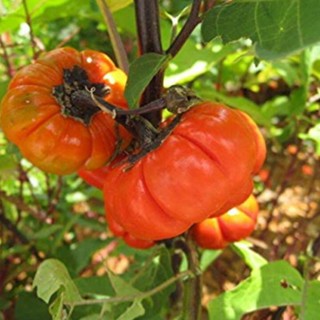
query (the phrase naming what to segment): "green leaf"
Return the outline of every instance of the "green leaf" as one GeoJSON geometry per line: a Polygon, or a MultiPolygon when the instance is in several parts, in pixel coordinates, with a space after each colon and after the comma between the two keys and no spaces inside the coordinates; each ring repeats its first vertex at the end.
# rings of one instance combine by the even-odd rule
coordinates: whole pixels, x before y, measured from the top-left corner
{"type": "Polygon", "coordinates": [[[52,303],[49,308],[49,311],[52,317],[52,320],[60,320],[64,318],[63,315],[64,312],[63,307],[64,296],[64,292],[62,292],[52,303]]]}
{"type": "Polygon", "coordinates": [[[33,283],[33,288],[37,288],[37,296],[43,300],[48,304],[53,294],[54,294],[61,289],[64,293],[65,300],[69,303],[81,301],[82,299],[78,290],[76,286],[72,280],[66,268],[59,260],[53,259],[48,259],[42,262],[37,271],[33,283]]]}
{"type": "Polygon", "coordinates": [[[317,123],[316,125],[309,130],[306,136],[308,138],[315,141],[316,143],[316,152],[319,156],[320,154],[320,123],[317,123]]]}
{"type": "Polygon", "coordinates": [[[313,320],[318,318],[319,316],[320,304],[320,282],[316,280],[306,283],[307,287],[305,293],[306,295],[303,300],[306,304],[303,304],[301,308],[300,319],[307,320],[313,320]]]}
{"type": "Polygon", "coordinates": [[[46,320],[50,320],[51,318],[48,310],[48,306],[33,293],[23,292],[18,295],[14,310],[14,319],[16,320],[37,319],[46,320]]]}
{"type": "Polygon", "coordinates": [[[292,91],[290,97],[290,113],[294,115],[299,115],[303,113],[305,109],[306,105],[307,95],[307,91],[305,87],[302,87],[292,91]]]}
{"type": "Polygon", "coordinates": [[[268,261],[260,255],[250,249],[251,244],[247,242],[243,241],[239,242],[236,242],[232,244],[231,243],[231,248],[238,254],[251,269],[255,269],[260,268],[268,263],[268,261]]]}
{"type": "Polygon", "coordinates": [[[219,296],[208,304],[209,315],[209,319],[216,320],[240,320],[243,315],[250,312],[272,306],[299,305],[301,302],[301,289],[303,286],[303,280],[298,271],[285,261],[278,261],[264,265],[260,268],[253,270],[249,278],[240,283],[237,287],[219,296]]]}
{"type": "MultiPolygon", "coordinates": [[[[169,279],[173,276],[170,251],[163,246],[160,246],[153,251],[159,253],[150,261],[141,268],[141,263],[139,268],[138,266],[136,275],[134,279],[134,284],[136,288],[143,292],[149,291],[160,285],[164,282],[169,279]]],[[[173,292],[175,288],[175,284],[172,284],[155,294],[150,297],[144,301],[144,306],[146,311],[143,319],[151,319],[152,316],[161,313],[161,310],[166,310],[168,307],[168,296],[173,292]]]]}
{"type": "Polygon", "coordinates": [[[209,41],[219,35],[225,43],[237,40],[241,38],[250,38],[255,45],[257,55],[264,59],[274,59],[283,57],[320,41],[320,19],[318,19],[320,12],[319,0],[238,0],[216,6],[206,14],[202,27],[202,34],[205,41],[209,41]]]}
{"type": "Polygon", "coordinates": [[[104,276],[102,277],[98,276],[94,276],[92,277],[82,277],[75,279],[74,280],[75,283],[79,290],[82,295],[91,295],[108,296],[112,296],[115,294],[110,281],[109,281],[108,277],[104,276]]]}
{"type": "Polygon", "coordinates": [[[119,320],[133,320],[137,318],[145,313],[145,310],[140,300],[136,299],[131,305],[121,316],[116,319],[119,320]]]}
{"type": "Polygon", "coordinates": [[[0,175],[2,178],[9,177],[16,173],[15,171],[17,170],[18,164],[17,160],[15,156],[11,154],[2,154],[4,155],[0,155],[0,175]]]}
{"type": "Polygon", "coordinates": [[[109,9],[114,12],[126,7],[126,6],[130,5],[133,1],[133,0],[108,0],[106,1],[109,9]]]}
{"type": "Polygon", "coordinates": [[[205,271],[209,265],[211,265],[213,261],[215,261],[219,256],[222,252],[222,250],[204,250],[201,255],[200,262],[200,269],[203,271],[205,271]]]}
{"type": "Polygon", "coordinates": [[[48,238],[55,233],[63,228],[63,226],[58,224],[53,224],[55,225],[45,225],[37,232],[33,233],[31,237],[28,238],[33,239],[35,240],[38,239],[43,239],[48,238]]]}
{"type": "Polygon", "coordinates": [[[125,91],[125,96],[127,100],[130,107],[133,108],[137,107],[140,96],[144,90],[150,82],[154,76],[163,66],[167,62],[168,58],[167,56],[154,53],[147,53],[138,58],[134,60],[130,66],[127,85],[125,91]]]}
{"type": "Polygon", "coordinates": [[[121,277],[114,274],[110,272],[108,272],[108,276],[113,288],[116,293],[117,296],[133,296],[137,294],[140,294],[141,292],[124,280],[121,277]]]}

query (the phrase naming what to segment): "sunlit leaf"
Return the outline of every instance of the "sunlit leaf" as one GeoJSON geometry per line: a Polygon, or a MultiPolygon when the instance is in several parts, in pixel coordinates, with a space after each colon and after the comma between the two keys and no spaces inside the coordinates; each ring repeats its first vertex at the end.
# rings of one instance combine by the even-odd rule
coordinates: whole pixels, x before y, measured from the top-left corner
{"type": "Polygon", "coordinates": [[[272,306],[299,305],[301,302],[301,297],[303,284],[303,280],[298,271],[285,261],[278,261],[264,265],[260,268],[254,269],[249,277],[232,290],[226,292],[210,302],[208,307],[209,311],[209,319],[216,320],[240,320],[243,315],[250,312],[272,306]]]}
{"type": "Polygon", "coordinates": [[[240,0],[236,1],[228,2],[223,5],[216,6],[207,13],[202,26],[202,33],[205,41],[209,41],[219,35],[225,43],[237,40],[242,37],[251,39],[255,45],[257,55],[262,58],[267,59],[272,59],[279,58],[316,43],[320,41],[320,19],[318,19],[320,12],[319,0],[240,0]]]}
{"type": "Polygon", "coordinates": [[[307,282],[306,285],[305,295],[301,308],[300,315],[300,319],[307,320],[312,320],[316,319],[319,315],[320,305],[320,281],[314,280],[313,281],[307,282]]]}
{"type": "Polygon", "coordinates": [[[131,108],[137,107],[140,96],[146,87],[150,82],[154,76],[163,66],[167,60],[167,56],[154,53],[149,53],[143,55],[135,60],[130,66],[127,85],[125,91],[125,96],[131,108]]]}
{"type": "Polygon", "coordinates": [[[59,260],[53,259],[47,259],[40,265],[36,273],[33,283],[33,288],[36,288],[38,297],[48,303],[50,299],[57,291],[61,289],[64,293],[65,300],[68,302],[74,302],[81,301],[82,299],[78,290],[71,278],[66,268],[59,260]]]}
{"type": "Polygon", "coordinates": [[[202,271],[206,270],[208,266],[212,264],[220,255],[222,252],[222,250],[204,250],[201,255],[200,262],[200,268],[202,271]]]}
{"type": "Polygon", "coordinates": [[[260,255],[259,254],[255,252],[250,248],[251,244],[244,241],[240,242],[236,242],[231,245],[232,249],[238,254],[251,269],[255,269],[259,268],[268,263],[268,261],[260,255]]]}
{"type": "Polygon", "coordinates": [[[134,301],[131,305],[121,316],[116,319],[118,320],[133,320],[139,317],[140,316],[144,315],[145,311],[145,310],[140,300],[136,299],[138,300],[134,300],[134,301]]]}

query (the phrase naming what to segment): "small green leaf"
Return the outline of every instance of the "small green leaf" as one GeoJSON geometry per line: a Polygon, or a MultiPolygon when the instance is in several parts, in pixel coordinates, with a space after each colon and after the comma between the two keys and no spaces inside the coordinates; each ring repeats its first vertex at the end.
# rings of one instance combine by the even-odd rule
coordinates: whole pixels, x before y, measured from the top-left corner
{"type": "Polygon", "coordinates": [[[53,224],[55,225],[45,225],[37,232],[33,233],[30,239],[35,239],[33,240],[39,239],[43,239],[48,238],[55,233],[63,228],[63,226],[58,224],[53,224]]]}
{"type": "Polygon", "coordinates": [[[247,242],[243,241],[239,242],[236,242],[231,245],[232,249],[238,254],[251,269],[255,269],[260,268],[268,263],[268,261],[260,255],[250,249],[251,244],[247,242]]]}
{"type": "Polygon", "coordinates": [[[301,304],[301,290],[303,286],[303,280],[298,271],[285,261],[277,261],[262,266],[261,268],[254,269],[249,277],[232,290],[226,292],[210,302],[208,306],[209,314],[209,319],[216,320],[240,320],[243,315],[250,312],[274,306],[297,305],[301,304]]]}
{"type": "Polygon", "coordinates": [[[125,96],[131,108],[136,108],[141,95],[144,90],[156,74],[163,66],[167,62],[168,58],[167,56],[154,53],[147,53],[136,59],[130,66],[127,85],[125,91],[125,96]]]}
{"type": "Polygon", "coordinates": [[[209,41],[219,35],[225,43],[231,42],[243,38],[250,38],[255,45],[257,55],[264,59],[273,59],[280,58],[312,45],[320,41],[320,34],[318,31],[320,28],[320,8],[318,0],[274,0],[270,1],[252,0],[238,0],[215,6],[206,15],[202,27],[202,34],[205,41],[209,41]]]}
{"type": "Polygon", "coordinates": [[[109,9],[113,12],[121,9],[129,5],[134,1],[132,0],[108,0],[106,1],[109,9]]]}
{"type": "Polygon", "coordinates": [[[33,288],[37,288],[37,296],[49,304],[49,302],[53,294],[54,294],[61,289],[64,292],[65,300],[69,303],[81,301],[82,299],[78,290],[71,278],[66,268],[59,260],[53,259],[48,259],[43,262],[39,267],[36,273],[33,283],[33,288]]]}
{"type": "Polygon", "coordinates": [[[64,292],[62,292],[52,303],[49,308],[49,311],[52,317],[52,320],[60,320],[64,318],[63,315],[64,312],[63,307],[64,296],[64,292]]]}
{"type": "Polygon", "coordinates": [[[134,300],[134,301],[131,305],[121,316],[116,319],[119,320],[133,320],[139,317],[140,316],[144,315],[145,311],[145,310],[141,302],[141,300],[137,299],[138,300],[134,300]]]}
{"type": "Polygon", "coordinates": [[[316,152],[319,156],[320,154],[320,123],[317,124],[309,130],[306,137],[315,141],[316,143],[316,152]]]}
{"type": "Polygon", "coordinates": [[[320,304],[320,281],[315,280],[310,282],[306,283],[307,287],[305,292],[306,296],[305,296],[303,301],[306,303],[301,306],[301,308],[300,319],[307,320],[313,320],[318,318],[319,316],[320,304]]]}
{"type": "Polygon", "coordinates": [[[142,293],[127,282],[120,277],[110,272],[108,272],[109,279],[115,292],[117,296],[132,296],[142,293]]]}
{"type": "Polygon", "coordinates": [[[105,296],[112,296],[114,295],[114,291],[108,278],[109,277],[92,276],[94,277],[80,277],[76,279],[74,279],[74,281],[79,290],[81,294],[86,295],[105,296]]]}
{"type": "Polygon", "coordinates": [[[201,255],[200,262],[200,268],[202,271],[206,270],[208,266],[212,264],[212,262],[216,260],[222,252],[222,250],[204,250],[201,255]]]}

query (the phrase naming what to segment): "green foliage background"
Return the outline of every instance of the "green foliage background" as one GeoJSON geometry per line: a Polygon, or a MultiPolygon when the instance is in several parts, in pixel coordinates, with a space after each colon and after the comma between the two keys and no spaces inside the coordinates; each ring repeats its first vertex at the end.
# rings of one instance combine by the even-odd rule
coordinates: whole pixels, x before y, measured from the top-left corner
{"type": "MultiPolygon", "coordinates": [[[[9,143],[0,131],[0,294],[0,319],[80,319],[84,320],[103,319],[163,319],[169,310],[168,297],[175,287],[170,281],[173,276],[170,259],[170,250],[163,245],[144,251],[135,250],[127,246],[120,240],[115,240],[109,232],[105,223],[101,191],[87,185],[75,174],[63,178],[43,173],[22,158],[16,147],[9,143]],[[109,258],[126,257],[129,266],[121,277],[108,272],[104,261],[109,258]],[[107,300],[104,304],[73,305],[85,298],[107,300]],[[124,302],[106,303],[109,297],[134,297],[124,302]],[[100,249],[108,250],[105,259],[92,259],[93,255],[100,249]],[[149,291],[167,281],[168,285],[154,294],[149,291]]],[[[108,1],[132,65],[126,97],[133,97],[131,104],[135,104],[147,81],[163,64],[167,64],[165,86],[180,84],[189,86],[204,99],[217,100],[249,113],[261,127],[270,150],[281,153],[290,144],[299,145],[302,151],[307,150],[314,161],[319,161],[320,149],[320,57],[319,6],[316,0],[271,1],[234,1],[230,4],[220,1],[206,16],[203,24],[195,30],[176,57],[161,56],[157,58],[148,56],[136,60],[138,53],[133,1],[108,1]]],[[[1,0],[0,5],[1,58],[0,63],[0,99],[4,95],[11,77],[17,69],[32,62],[42,51],[62,46],[71,46],[80,50],[88,48],[105,52],[114,59],[114,55],[108,34],[96,1],[60,0],[1,0]]],[[[233,291],[227,292],[209,303],[208,312],[210,319],[240,319],[243,314],[273,305],[294,305],[303,318],[313,320],[319,305],[319,281],[308,278],[283,261],[270,264],[246,245],[233,248],[253,271],[250,277],[233,291]],[[278,282],[285,278],[291,289],[283,292],[278,290],[278,282]],[[250,299],[238,300],[239,296],[243,298],[244,292],[250,295],[250,299]],[[271,282],[268,286],[262,285],[266,280],[271,282]]],[[[173,29],[172,20],[180,14],[176,30],[180,30],[188,15],[188,10],[184,10],[192,2],[187,0],[166,1],[161,2],[161,31],[164,49],[169,47],[173,29]]],[[[202,251],[201,270],[208,267],[221,252],[202,251]]],[[[313,253],[299,252],[306,261],[313,261],[313,253]]],[[[261,192],[265,186],[256,178],[256,191],[261,192]]]]}

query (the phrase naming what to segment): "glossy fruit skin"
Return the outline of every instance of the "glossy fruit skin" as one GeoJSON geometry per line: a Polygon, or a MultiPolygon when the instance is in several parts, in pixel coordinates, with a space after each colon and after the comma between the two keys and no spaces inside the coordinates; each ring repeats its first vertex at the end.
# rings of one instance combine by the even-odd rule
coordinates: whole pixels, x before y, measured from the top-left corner
{"type": "Polygon", "coordinates": [[[218,217],[206,219],[199,223],[194,225],[191,230],[191,234],[196,243],[202,248],[211,249],[224,249],[229,243],[241,240],[249,236],[253,231],[255,227],[259,210],[258,204],[254,196],[250,195],[247,200],[237,207],[231,209],[226,213],[218,217]]]}
{"type": "MultiPolygon", "coordinates": [[[[23,156],[36,166],[47,172],[63,175],[71,173],[81,168],[90,169],[98,168],[105,164],[114,151],[116,137],[114,127],[115,123],[111,116],[100,111],[94,114],[88,125],[73,117],[62,114],[60,105],[53,94],[54,87],[63,84],[63,69],[71,69],[75,66],[81,67],[86,72],[90,82],[97,83],[110,87],[111,93],[104,99],[119,107],[128,108],[123,95],[126,78],[124,72],[117,68],[107,55],[93,50],[85,50],[81,52],[69,47],[52,50],[42,55],[34,64],[25,67],[16,73],[9,85],[8,91],[1,103],[0,116],[0,124],[5,134],[9,140],[18,146],[23,156]]],[[[121,135],[127,140],[129,136],[121,127],[121,135]]]]}
{"type": "Polygon", "coordinates": [[[255,136],[261,134],[249,120],[238,111],[229,108],[223,105],[212,102],[203,102],[193,107],[183,115],[180,122],[158,148],[150,152],[136,163],[131,169],[127,170],[127,163],[111,169],[106,178],[104,186],[105,209],[108,217],[114,220],[129,233],[137,238],[149,240],[157,240],[175,237],[188,229],[195,223],[202,221],[210,216],[216,216],[241,203],[251,194],[253,186],[252,176],[261,165],[261,154],[265,154],[265,146],[262,138],[255,136]]]}
{"type": "Polygon", "coordinates": [[[147,249],[155,245],[155,242],[148,240],[139,239],[133,236],[126,231],[115,221],[110,217],[107,219],[108,223],[108,226],[113,234],[118,237],[121,237],[128,246],[138,249],[147,249]]]}
{"type": "Polygon", "coordinates": [[[95,187],[102,190],[103,188],[104,182],[107,176],[108,170],[109,172],[109,166],[105,166],[94,170],[90,170],[82,169],[78,170],[77,173],[85,182],[91,186],[95,187]]]}

